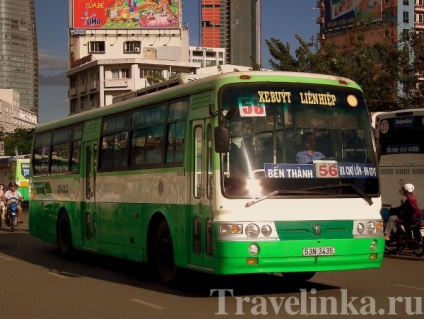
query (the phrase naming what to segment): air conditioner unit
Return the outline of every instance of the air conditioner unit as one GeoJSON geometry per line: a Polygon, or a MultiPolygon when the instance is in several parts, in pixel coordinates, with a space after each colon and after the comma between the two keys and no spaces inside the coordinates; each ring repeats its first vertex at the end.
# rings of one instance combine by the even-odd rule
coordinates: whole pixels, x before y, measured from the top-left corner
{"type": "Polygon", "coordinates": [[[139,47],[135,47],[134,50],[134,52],[140,52],[140,48],[139,47]]]}

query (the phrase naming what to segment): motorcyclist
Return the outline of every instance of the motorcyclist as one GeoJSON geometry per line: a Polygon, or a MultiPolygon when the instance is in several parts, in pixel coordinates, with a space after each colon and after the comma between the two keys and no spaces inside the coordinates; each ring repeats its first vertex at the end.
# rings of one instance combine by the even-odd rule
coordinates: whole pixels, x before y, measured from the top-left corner
{"type": "Polygon", "coordinates": [[[6,210],[4,202],[4,185],[2,182],[0,185],[0,214],[1,214],[0,218],[2,218],[3,222],[5,219],[5,210],[6,210]]]}
{"type": "Polygon", "coordinates": [[[22,206],[19,204],[23,202],[23,197],[21,193],[17,190],[17,186],[16,182],[12,181],[10,181],[8,185],[9,189],[5,192],[4,197],[4,201],[6,205],[10,204],[12,198],[14,198],[18,199],[18,203],[17,207],[18,213],[18,223],[23,223],[22,218],[22,206]]]}
{"type": "Polygon", "coordinates": [[[401,191],[406,198],[406,200],[399,206],[394,208],[390,208],[390,217],[387,224],[384,234],[386,240],[390,240],[390,234],[392,231],[396,232],[396,224],[402,224],[406,225],[410,224],[414,220],[421,220],[423,216],[419,208],[416,197],[413,193],[415,188],[413,184],[407,183],[402,186],[401,191]]]}

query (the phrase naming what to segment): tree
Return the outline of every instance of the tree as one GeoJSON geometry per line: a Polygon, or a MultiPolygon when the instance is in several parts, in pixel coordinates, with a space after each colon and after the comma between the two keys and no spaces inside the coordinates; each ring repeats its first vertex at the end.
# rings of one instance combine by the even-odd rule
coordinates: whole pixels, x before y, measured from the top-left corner
{"type": "Polygon", "coordinates": [[[290,49],[290,43],[286,43],[284,46],[279,39],[272,38],[269,40],[265,40],[270,52],[272,59],[269,60],[269,64],[270,64],[273,70],[297,71],[298,69],[297,61],[291,56],[290,49]]]}
{"type": "Polygon", "coordinates": [[[26,154],[31,154],[31,149],[34,132],[34,129],[25,129],[17,128],[14,132],[10,133],[5,133],[3,129],[0,130],[0,140],[4,141],[5,145],[5,156],[12,156],[16,155],[16,151],[19,155],[26,154]]]}
{"type": "Polygon", "coordinates": [[[290,51],[290,43],[283,44],[280,40],[273,38],[266,40],[271,56],[269,63],[274,70],[322,73],[350,78],[359,84],[362,88],[370,111],[388,111],[403,108],[419,107],[423,105],[424,99],[424,86],[419,84],[418,74],[424,70],[424,36],[414,33],[405,37],[401,37],[398,43],[392,43],[387,39],[382,42],[373,44],[367,44],[364,35],[365,29],[371,26],[366,23],[359,23],[349,31],[349,47],[341,49],[332,41],[320,43],[312,37],[309,42],[303,40],[300,36],[296,35],[299,45],[293,57],[290,51]]]}

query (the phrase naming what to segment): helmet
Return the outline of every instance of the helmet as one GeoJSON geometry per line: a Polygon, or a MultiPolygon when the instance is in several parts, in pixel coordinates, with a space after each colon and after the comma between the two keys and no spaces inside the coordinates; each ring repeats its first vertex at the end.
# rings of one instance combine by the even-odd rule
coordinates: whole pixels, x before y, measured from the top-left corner
{"type": "Polygon", "coordinates": [[[10,181],[8,185],[10,187],[17,187],[17,185],[15,181],[10,181]]]}
{"type": "Polygon", "coordinates": [[[414,186],[413,184],[407,183],[403,185],[403,189],[408,192],[411,193],[413,192],[415,187],[414,186]]]}

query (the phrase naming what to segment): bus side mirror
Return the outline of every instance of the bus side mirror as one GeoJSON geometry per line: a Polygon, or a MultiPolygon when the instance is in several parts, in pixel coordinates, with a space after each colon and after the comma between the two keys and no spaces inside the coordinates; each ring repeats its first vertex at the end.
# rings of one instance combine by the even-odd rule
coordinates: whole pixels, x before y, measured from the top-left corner
{"type": "Polygon", "coordinates": [[[214,131],[215,151],[219,153],[225,153],[230,151],[230,141],[229,130],[225,127],[221,125],[217,126],[219,127],[215,127],[214,131]]]}

